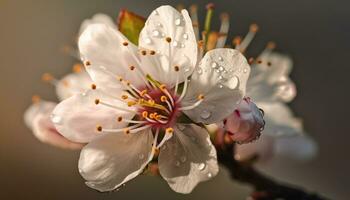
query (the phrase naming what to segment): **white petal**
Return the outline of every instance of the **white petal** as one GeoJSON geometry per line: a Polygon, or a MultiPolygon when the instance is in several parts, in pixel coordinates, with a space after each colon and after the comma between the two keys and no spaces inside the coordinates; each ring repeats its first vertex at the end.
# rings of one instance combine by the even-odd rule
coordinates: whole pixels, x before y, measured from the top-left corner
{"type": "Polygon", "coordinates": [[[67,75],[60,80],[58,82],[56,86],[56,93],[59,99],[62,100],[66,99],[72,96],[72,95],[81,93],[89,89],[92,83],[92,81],[88,74],[84,71],[83,71],[79,73],[71,73],[67,75]]]}
{"type": "Polygon", "coordinates": [[[102,136],[86,145],[83,149],[80,155],[79,166],[79,170],[81,174],[86,180],[86,185],[102,192],[114,190],[126,182],[140,174],[153,156],[152,151],[152,146],[153,138],[151,130],[147,128],[147,130],[133,134],[113,134],[113,133],[102,136]]]}
{"type": "MultiPolygon", "coordinates": [[[[96,74],[96,68],[101,68],[115,78],[118,76],[120,76],[129,81],[134,85],[139,86],[143,84],[142,79],[138,76],[136,72],[130,72],[130,66],[134,66],[137,70],[139,66],[138,50],[136,46],[127,40],[127,39],[123,34],[118,31],[111,28],[103,24],[94,24],[89,26],[88,26],[79,39],[79,43],[78,43],[81,56],[84,61],[88,61],[93,67],[86,66],[87,70],[94,82],[104,81],[99,79],[101,76],[96,74]],[[124,46],[123,44],[125,41],[128,45],[124,46]]],[[[105,87],[103,84],[101,87],[105,87]]]]}
{"type": "Polygon", "coordinates": [[[79,34],[80,35],[89,25],[94,24],[104,24],[112,28],[117,29],[116,25],[112,18],[109,16],[105,14],[101,13],[96,13],[91,19],[87,19],[83,21],[80,27],[79,34]]]}
{"type": "Polygon", "coordinates": [[[194,34],[191,20],[187,11],[183,9],[180,14],[177,10],[170,6],[162,6],[153,11],[152,13],[148,18],[140,34],[139,43],[140,47],[145,49],[157,51],[156,56],[146,56],[152,59],[148,62],[142,62],[145,66],[145,70],[150,70],[149,73],[157,80],[163,83],[166,83],[170,85],[174,85],[176,81],[176,76],[174,76],[174,66],[179,66],[180,70],[178,73],[180,73],[179,79],[181,83],[185,79],[183,78],[189,76],[193,70],[197,62],[197,42],[194,34]],[[169,44],[165,39],[166,37],[170,37],[172,41],[169,44]],[[154,69],[162,71],[162,73],[154,73],[154,69]]]}
{"type": "Polygon", "coordinates": [[[289,157],[290,158],[296,159],[302,161],[309,160],[314,157],[316,156],[318,149],[317,143],[311,138],[309,136],[305,135],[296,135],[298,136],[276,138],[275,148],[275,152],[277,156],[289,157]]]}
{"type": "Polygon", "coordinates": [[[174,136],[164,144],[160,151],[159,158],[159,167],[160,173],[174,191],[181,193],[190,193],[199,182],[208,180],[216,175],[219,169],[218,167],[216,151],[210,140],[208,132],[204,129],[196,125],[181,125],[175,129],[174,136]]]}
{"type": "Polygon", "coordinates": [[[253,65],[250,77],[248,81],[247,91],[247,95],[257,101],[263,101],[267,102],[276,100],[280,100],[286,102],[293,100],[296,95],[296,88],[294,83],[288,77],[292,67],[292,60],[287,56],[276,53],[271,53],[269,54],[264,54],[258,59],[262,59],[262,63],[253,65]],[[271,62],[271,67],[266,63],[271,62]]]}
{"type": "Polygon", "coordinates": [[[245,93],[246,82],[250,72],[250,68],[244,56],[238,50],[221,48],[209,51],[204,57],[196,70],[191,77],[191,80],[189,84],[187,93],[182,103],[183,106],[190,105],[197,101],[198,94],[202,94],[205,96],[203,101],[200,105],[193,109],[185,112],[190,118],[196,122],[201,122],[209,124],[211,123],[215,123],[222,120],[232,113],[237,103],[241,100],[245,93]]]}
{"type": "Polygon", "coordinates": [[[98,90],[90,90],[85,93],[75,95],[63,101],[57,105],[52,114],[52,119],[58,131],[64,136],[70,140],[82,143],[86,143],[99,136],[104,133],[98,132],[96,128],[98,125],[108,129],[111,128],[121,128],[125,126],[125,123],[118,123],[116,119],[120,116],[129,120],[135,114],[118,109],[112,108],[100,104],[96,106],[95,99],[100,99],[100,101],[124,108],[128,108],[125,103],[111,98],[105,94],[98,90]]]}
{"type": "Polygon", "coordinates": [[[264,118],[266,123],[265,128],[263,132],[263,134],[268,134],[274,136],[285,136],[298,135],[303,134],[303,130],[302,123],[300,119],[295,117],[292,112],[288,106],[283,104],[284,103],[268,103],[256,102],[257,106],[262,109],[263,109],[265,114],[264,118]]]}
{"type": "Polygon", "coordinates": [[[45,101],[41,100],[40,102],[32,104],[25,112],[24,115],[24,121],[27,126],[27,127],[32,129],[33,125],[33,121],[36,116],[40,114],[42,114],[51,113],[53,109],[56,105],[56,103],[52,102],[45,101]]]}

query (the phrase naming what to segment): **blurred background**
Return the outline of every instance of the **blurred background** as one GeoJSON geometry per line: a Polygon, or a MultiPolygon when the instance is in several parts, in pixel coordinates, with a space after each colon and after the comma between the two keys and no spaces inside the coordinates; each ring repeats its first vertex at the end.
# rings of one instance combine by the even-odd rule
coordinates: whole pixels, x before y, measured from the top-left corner
{"type": "MultiPolygon", "coordinates": [[[[250,191],[249,187],[234,182],[230,179],[227,171],[223,168],[218,176],[211,181],[200,184],[190,195],[175,194],[160,177],[141,176],[129,183],[118,192],[106,193],[99,193],[87,187],[77,171],[78,152],[66,151],[40,143],[25,126],[23,122],[23,112],[31,103],[31,95],[38,94],[47,100],[55,100],[54,88],[41,82],[40,77],[45,72],[50,72],[59,78],[69,72],[75,59],[61,52],[61,48],[66,44],[74,44],[81,22],[99,11],[116,18],[120,9],[125,8],[145,16],[158,6],[165,4],[175,5],[182,3],[187,6],[194,3],[198,4],[202,21],[204,17],[205,5],[209,2],[200,0],[186,1],[89,0],[30,0],[26,1],[12,0],[0,0],[0,89],[1,93],[0,116],[0,199],[134,199],[138,198],[175,199],[244,199],[250,191]]],[[[322,1],[318,0],[266,0],[262,1],[252,0],[215,0],[216,8],[213,27],[218,27],[219,13],[225,11],[231,14],[231,26],[230,35],[244,35],[252,23],[259,23],[260,30],[251,48],[252,53],[257,53],[263,49],[266,42],[272,40],[276,42],[279,50],[292,56],[294,60],[294,68],[291,75],[298,88],[298,95],[291,105],[297,115],[303,118],[306,131],[316,140],[320,148],[318,157],[308,162],[297,162],[284,158],[278,158],[259,169],[279,180],[305,187],[311,191],[316,191],[332,199],[349,199],[349,175],[350,163],[349,159],[350,145],[349,118],[347,114],[350,110],[347,104],[350,100],[349,90],[350,24],[349,1],[335,0],[322,1]]]]}

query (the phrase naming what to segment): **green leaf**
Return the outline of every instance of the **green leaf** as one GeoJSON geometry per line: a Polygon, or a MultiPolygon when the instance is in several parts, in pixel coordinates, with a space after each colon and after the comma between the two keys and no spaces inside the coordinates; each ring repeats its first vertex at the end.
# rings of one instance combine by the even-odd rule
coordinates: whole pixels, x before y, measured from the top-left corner
{"type": "Polygon", "coordinates": [[[141,31],[144,26],[146,19],[138,15],[127,10],[124,9],[120,11],[118,19],[118,27],[119,31],[125,35],[131,42],[137,45],[138,43],[139,35],[141,31]]]}

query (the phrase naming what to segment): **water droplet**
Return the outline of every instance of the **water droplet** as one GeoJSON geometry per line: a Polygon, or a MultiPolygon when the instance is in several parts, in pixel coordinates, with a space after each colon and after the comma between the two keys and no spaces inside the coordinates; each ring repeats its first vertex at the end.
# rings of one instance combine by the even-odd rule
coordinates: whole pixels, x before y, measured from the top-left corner
{"type": "Polygon", "coordinates": [[[233,76],[233,77],[229,79],[227,85],[230,89],[234,89],[238,87],[237,86],[239,85],[239,78],[238,80],[237,76],[233,76]]]}
{"type": "Polygon", "coordinates": [[[175,164],[175,166],[179,167],[181,164],[179,161],[176,161],[175,164]]]}
{"type": "Polygon", "coordinates": [[[200,113],[200,117],[203,119],[207,119],[211,116],[211,112],[205,109],[201,111],[203,112],[200,113]]]}
{"type": "Polygon", "coordinates": [[[175,21],[175,25],[180,26],[181,24],[181,19],[179,18],[178,17],[175,21]]]}
{"type": "Polygon", "coordinates": [[[162,26],[162,24],[161,23],[157,23],[156,26],[161,28],[162,26]]]}
{"type": "Polygon", "coordinates": [[[224,69],[221,65],[219,68],[219,71],[223,71],[224,69]]]}
{"type": "Polygon", "coordinates": [[[244,73],[247,73],[248,71],[247,67],[246,69],[245,67],[243,70],[244,73]]]}
{"type": "Polygon", "coordinates": [[[152,34],[154,37],[158,37],[162,34],[159,33],[161,32],[157,30],[153,30],[152,34]]]}
{"type": "Polygon", "coordinates": [[[55,124],[61,124],[62,122],[62,117],[57,115],[52,114],[51,117],[52,122],[55,124]]]}
{"type": "Polygon", "coordinates": [[[223,61],[223,58],[220,56],[218,57],[219,61],[223,61]]]}
{"type": "Polygon", "coordinates": [[[139,156],[140,157],[138,158],[142,160],[144,158],[144,154],[140,154],[139,156]]]}
{"type": "Polygon", "coordinates": [[[184,42],[183,44],[182,42],[181,47],[184,48],[185,46],[184,42]]]}
{"type": "Polygon", "coordinates": [[[152,42],[150,38],[145,38],[145,43],[147,44],[151,44],[151,42],[152,42]]]}
{"type": "Polygon", "coordinates": [[[211,65],[211,67],[214,69],[218,67],[216,66],[218,66],[216,62],[213,62],[211,65]]]}
{"type": "Polygon", "coordinates": [[[183,36],[183,38],[187,40],[189,38],[187,33],[184,33],[183,36]]]}
{"type": "Polygon", "coordinates": [[[190,70],[189,66],[188,68],[187,66],[185,69],[185,72],[189,72],[190,70]]]}
{"type": "Polygon", "coordinates": [[[219,88],[223,88],[223,85],[221,84],[218,85],[219,88]]]}
{"type": "Polygon", "coordinates": [[[183,155],[180,159],[182,163],[186,162],[187,158],[184,156],[183,155]]]}
{"type": "Polygon", "coordinates": [[[84,92],[80,94],[84,97],[88,95],[84,92]]]}
{"type": "Polygon", "coordinates": [[[203,72],[204,71],[200,68],[199,69],[198,67],[197,72],[200,76],[203,72]]]}
{"type": "Polygon", "coordinates": [[[198,165],[198,169],[202,171],[203,170],[205,169],[206,165],[205,163],[201,163],[198,165]]]}
{"type": "Polygon", "coordinates": [[[223,78],[224,77],[220,75],[218,78],[220,79],[218,80],[222,80],[223,78]]]}
{"type": "Polygon", "coordinates": [[[180,44],[176,41],[174,41],[173,44],[174,47],[176,47],[180,44]]]}
{"type": "Polygon", "coordinates": [[[212,177],[212,173],[208,173],[207,175],[209,179],[210,178],[212,177]]]}

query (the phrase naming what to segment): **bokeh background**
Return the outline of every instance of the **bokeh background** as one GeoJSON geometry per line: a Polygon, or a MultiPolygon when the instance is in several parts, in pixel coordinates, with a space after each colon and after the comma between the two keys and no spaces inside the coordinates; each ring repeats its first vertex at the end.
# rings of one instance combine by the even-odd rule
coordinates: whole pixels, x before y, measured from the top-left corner
{"type": "MultiPolygon", "coordinates": [[[[121,8],[127,8],[146,17],[154,9],[163,4],[175,5],[182,3],[188,6],[193,3],[198,4],[201,11],[201,19],[204,19],[204,7],[207,1],[161,1],[105,0],[0,0],[0,110],[0,199],[138,199],[142,198],[147,199],[244,199],[250,191],[249,187],[235,183],[229,177],[227,172],[223,168],[219,175],[211,181],[200,184],[191,195],[182,195],[174,193],[161,178],[141,176],[116,193],[99,193],[85,186],[77,170],[78,152],[65,151],[40,143],[23,124],[23,111],[29,106],[32,94],[38,94],[46,99],[55,100],[53,87],[41,83],[40,78],[43,73],[48,71],[59,77],[69,72],[75,60],[60,51],[64,44],[74,44],[81,21],[98,12],[106,13],[115,18],[121,8]]],[[[261,27],[251,49],[253,54],[263,49],[266,42],[272,40],[276,42],[280,51],[292,55],[295,65],[292,76],[298,88],[298,97],[290,104],[296,114],[304,119],[305,128],[318,143],[320,148],[318,157],[309,162],[297,162],[283,158],[276,159],[260,169],[278,179],[307,188],[312,191],[317,191],[333,199],[349,199],[350,140],[349,123],[349,103],[350,22],[349,1],[333,0],[324,1],[318,0],[233,0],[215,0],[216,14],[227,10],[231,15],[231,35],[245,34],[250,24],[256,21],[261,27]]],[[[219,16],[213,18],[218,22],[219,16]]]]}

